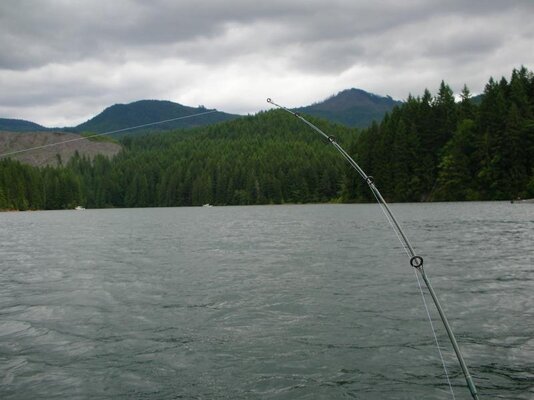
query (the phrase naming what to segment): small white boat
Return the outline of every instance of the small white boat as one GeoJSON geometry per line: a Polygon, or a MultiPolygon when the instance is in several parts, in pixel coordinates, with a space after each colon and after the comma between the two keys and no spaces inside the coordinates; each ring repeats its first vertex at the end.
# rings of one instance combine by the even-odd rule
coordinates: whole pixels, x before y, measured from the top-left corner
{"type": "Polygon", "coordinates": [[[203,207],[213,207],[211,204],[207,203],[202,206],[203,207]]]}
{"type": "Polygon", "coordinates": [[[80,210],[84,210],[86,209],[82,206],[77,206],[73,209],[80,211],[80,210]]]}

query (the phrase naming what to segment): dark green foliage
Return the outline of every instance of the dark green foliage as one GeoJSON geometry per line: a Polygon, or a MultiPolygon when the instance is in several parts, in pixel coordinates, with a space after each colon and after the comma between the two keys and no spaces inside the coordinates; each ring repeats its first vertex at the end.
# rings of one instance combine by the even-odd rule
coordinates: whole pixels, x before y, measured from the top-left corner
{"type": "Polygon", "coordinates": [[[82,203],[82,189],[80,177],[72,170],[65,168],[54,168],[50,167],[38,168],[7,159],[8,160],[0,160],[0,209],[26,210],[31,209],[57,209],[72,208],[82,203]]]}
{"type": "MultiPolygon", "coordinates": [[[[447,200],[499,200],[531,196],[530,190],[534,168],[534,122],[533,118],[534,102],[534,75],[524,68],[513,71],[510,84],[503,78],[498,82],[490,78],[482,96],[478,97],[476,103],[472,101],[467,86],[462,90],[460,103],[456,103],[450,88],[443,81],[435,98],[427,90],[422,97],[414,98],[410,96],[404,104],[394,109],[379,125],[375,125],[363,132],[358,140],[357,147],[362,168],[375,177],[377,184],[387,199],[394,201],[447,200]]],[[[357,196],[353,199],[371,200],[358,182],[357,196]]]]}
{"type": "Polygon", "coordinates": [[[476,149],[476,127],[474,121],[470,119],[462,120],[450,141],[446,144],[439,166],[439,173],[435,198],[442,200],[454,200],[458,201],[469,200],[476,200],[478,197],[477,191],[473,186],[477,171],[477,167],[473,157],[476,149]]]}
{"type": "MultiPolygon", "coordinates": [[[[103,156],[97,156],[92,161],[77,154],[59,168],[37,168],[4,159],[0,165],[0,209],[51,209],[72,208],[79,204],[88,207],[132,207],[200,205],[208,203],[219,205],[296,203],[334,201],[340,199],[343,188],[344,163],[334,150],[316,134],[295,118],[282,111],[270,111],[209,127],[124,138],[124,150],[111,160],[103,156]]],[[[356,130],[318,120],[313,121],[335,136],[347,146],[353,146],[356,136],[356,130]]]]}
{"type": "MultiPolygon", "coordinates": [[[[286,203],[331,201],[338,198],[342,190],[343,162],[321,139],[296,119],[280,111],[271,111],[214,126],[187,131],[176,131],[164,134],[153,134],[124,140],[125,150],[108,163],[97,158],[92,164],[78,157],[70,161],[69,168],[81,175],[85,187],[90,189],[86,195],[88,207],[124,207],[200,205],[208,203],[217,205],[286,203]]],[[[341,126],[327,125],[326,129],[348,142],[355,137],[355,131],[341,126]]],[[[315,121],[325,127],[325,121],[315,121]]]]}

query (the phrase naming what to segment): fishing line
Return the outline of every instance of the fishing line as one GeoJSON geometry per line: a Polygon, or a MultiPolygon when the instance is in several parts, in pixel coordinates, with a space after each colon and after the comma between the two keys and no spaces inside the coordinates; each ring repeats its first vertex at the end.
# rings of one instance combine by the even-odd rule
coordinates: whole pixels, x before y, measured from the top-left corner
{"type": "MultiPolygon", "coordinates": [[[[419,288],[426,313],[432,332],[434,339],[442,365],[444,370],[447,383],[452,396],[453,400],[455,400],[455,396],[453,388],[450,379],[447,367],[443,356],[438,338],[426,300],[426,298],[418,275],[416,270],[414,268],[414,274],[419,288]]],[[[373,191],[373,194],[386,218],[396,235],[408,257],[410,257],[410,253],[408,249],[405,245],[398,232],[379,199],[373,191]]]]}
{"type": "Polygon", "coordinates": [[[455,399],[455,396],[446,364],[442,353],[441,348],[433,322],[430,313],[429,308],[427,304],[426,299],[417,271],[414,270],[414,274],[416,278],[421,295],[424,306],[431,328],[440,359],[443,367],[446,378],[451,394],[452,398],[455,399]]]}
{"type": "MultiPolygon", "coordinates": [[[[268,97],[267,102],[293,115],[324,137],[349,163],[358,173],[367,184],[381,208],[397,236],[409,258],[410,265],[418,272],[420,273],[441,319],[453,348],[465,378],[469,390],[474,400],[479,400],[477,390],[463,357],[451,327],[446,317],[445,313],[429,280],[423,267],[423,258],[417,254],[408,239],[389,206],[374,183],[373,178],[367,175],[348,153],[339,145],[334,137],[327,134],[299,114],[289,109],[274,102],[268,97]]],[[[436,335],[432,321],[424,297],[424,293],[421,288],[423,300],[437,344],[439,352],[453,398],[454,394],[452,388],[436,335]]],[[[419,283],[419,278],[416,274],[419,283]]]]}
{"type": "Polygon", "coordinates": [[[67,143],[83,140],[87,140],[91,138],[132,130],[145,127],[152,126],[169,122],[185,119],[217,112],[217,110],[212,110],[204,112],[175,118],[158,121],[116,130],[87,136],[83,136],[58,142],[33,147],[9,152],[0,154],[0,158],[21,153],[26,152],[33,150],[46,148],[62,144],[67,143]]]}

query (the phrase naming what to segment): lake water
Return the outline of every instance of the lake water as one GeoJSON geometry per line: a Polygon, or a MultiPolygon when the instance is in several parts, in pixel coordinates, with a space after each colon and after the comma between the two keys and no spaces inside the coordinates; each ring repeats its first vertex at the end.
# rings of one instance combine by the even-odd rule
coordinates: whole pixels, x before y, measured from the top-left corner
{"type": "MultiPolygon", "coordinates": [[[[412,267],[378,206],[371,205],[313,205],[237,207],[134,209],[0,213],[0,399],[10,399],[444,399],[451,397],[412,267]]],[[[392,205],[418,253],[425,257],[425,268],[445,308],[482,399],[534,399],[534,205],[501,203],[437,203],[392,205]]],[[[457,399],[470,399],[464,380],[439,319],[434,321],[457,399]]],[[[433,319],[438,318],[428,297],[433,319]]]]}

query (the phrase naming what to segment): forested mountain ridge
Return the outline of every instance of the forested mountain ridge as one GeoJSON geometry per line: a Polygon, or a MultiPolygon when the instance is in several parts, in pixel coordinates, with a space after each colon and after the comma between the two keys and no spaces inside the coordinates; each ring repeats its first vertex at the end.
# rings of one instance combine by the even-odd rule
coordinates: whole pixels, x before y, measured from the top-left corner
{"type": "MultiPolygon", "coordinates": [[[[204,127],[142,136],[127,136],[122,139],[123,149],[113,160],[98,155],[93,161],[78,155],[62,168],[34,168],[9,160],[0,160],[0,208],[67,208],[77,204],[93,207],[123,207],[243,204],[293,203],[339,201],[372,201],[365,183],[321,137],[289,114],[276,110],[204,127]]],[[[311,117],[326,133],[338,137],[339,141],[373,179],[388,201],[497,200],[534,197],[534,75],[524,67],[513,71],[510,79],[489,80],[479,103],[473,101],[467,87],[461,92],[461,102],[456,102],[451,88],[443,81],[436,96],[426,90],[422,96],[410,97],[387,114],[381,122],[361,131],[311,117]]]]}
{"type": "MultiPolygon", "coordinates": [[[[0,131],[23,132],[60,131],[80,133],[84,132],[97,133],[103,133],[160,121],[213,111],[213,113],[151,126],[128,133],[138,133],[169,130],[202,126],[230,120],[240,117],[239,115],[208,109],[202,106],[192,107],[169,101],[161,100],[141,100],[125,104],[115,104],[106,108],[101,112],[87,121],[76,126],[60,128],[49,128],[30,121],[4,118],[0,118],[0,131]]],[[[297,108],[297,111],[353,127],[368,127],[372,121],[380,121],[386,112],[391,111],[394,106],[402,103],[387,97],[383,97],[369,93],[359,89],[347,89],[323,101],[315,103],[309,106],[297,108]]],[[[117,133],[116,137],[125,134],[117,133]]]]}
{"type": "MultiPolygon", "coordinates": [[[[83,159],[73,160],[70,167],[83,177],[87,187],[100,187],[87,193],[87,204],[98,206],[136,207],[141,206],[178,206],[201,205],[207,203],[218,205],[267,204],[329,201],[339,196],[342,189],[343,163],[320,138],[308,131],[307,127],[291,116],[279,111],[269,111],[228,122],[196,129],[134,138],[124,138],[125,150],[110,163],[101,160],[96,176],[93,168],[83,159]]],[[[356,138],[356,130],[318,120],[319,125],[337,134],[343,140],[349,143],[356,138]]]]}
{"type": "Polygon", "coordinates": [[[134,132],[161,131],[202,126],[234,119],[241,116],[206,108],[202,106],[190,107],[169,101],[159,100],[141,100],[126,104],[115,104],[108,107],[98,114],[87,121],[76,126],[59,128],[49,128],[30,121],[6,118],[0,118],[0,131],[15,132],[28,132],[59,131],[81,133],[85,132],[96,133],[102,133],[155,122],[197,114],[206,113],[212,111],[211,113],[194,117],[151,126],[134,132]]]}
{"type": "Polygon", "coordinates": [[[380,122],[386,113],[391,111],[396,106],[403,103],[395,100],[388,96],[384,97],[364,91],[364,90],[352,88],[338,93],[321,102],[316,103],[309,106],[297,108],[295,111],[325,119],[352,127],[366,128],[374,121],[380,122]]]}
{"type": "Polygon", "coordinates": [[[91,132],[102,133],[155,122],[214,111],[211,113],[155,125],[148,127],[143,130],[159,131],[202,126],[234,119],[239,117],[238,115],[230,114],[214,110],[209,110],[202,106],[196,107],[190,107],[169,101],[155,100],[142,100],[126,104],[117,104],[110,106],[94,117],[87,121],[72,128],[65,128],[75,132],[91,132]]]}
{"type": "MultiPolygon", "coordinates": [[[[202,126],[234,119],[240,117],[239,115],[208,109],[202,106],[192,107],[165,100],[141,100],[125,104],[115,104],[106,108],[101,112],[87,121],[76,126],[60,128],[49,128],[30,121],[4,118],[0,118],[0,131],[22,132],[59,131],[82,133],[83,132],[102,133],[126,128],[211,111],[215,112],[206,115],[154,125],[134,132],[161,131],[202,126]]],[[[391,111],[394,106],[402,103],[387,97],[383,97],[353,88],[341,92],[323,101],[315,103],[309,106],[297,108],[298,111],[352,127],[368,127],[373,120],[380,121],[386,112],[391,111]]]]}
{"type": "MultiPolygon", "coordinates": [[[[7,160],[0,160],[0,208],[69,208],[79,204],[95,207],[187,206],[209,203],[218,205],[315,202],[331,201],[340,197],[343,189],[344,163],[326,143],[290,114],[275,110],[206,127],[122,138],[124,150],[112,159],[98,156],[92,161],[85,157],[75,156],[63,168],[42,170],[7,160]],[[9,185],[17,180],[18,185],[9,185]]],[[[347,145],[356,139],[356,130],[313,119],[318,125],[335,134],[347,145]]]]}

